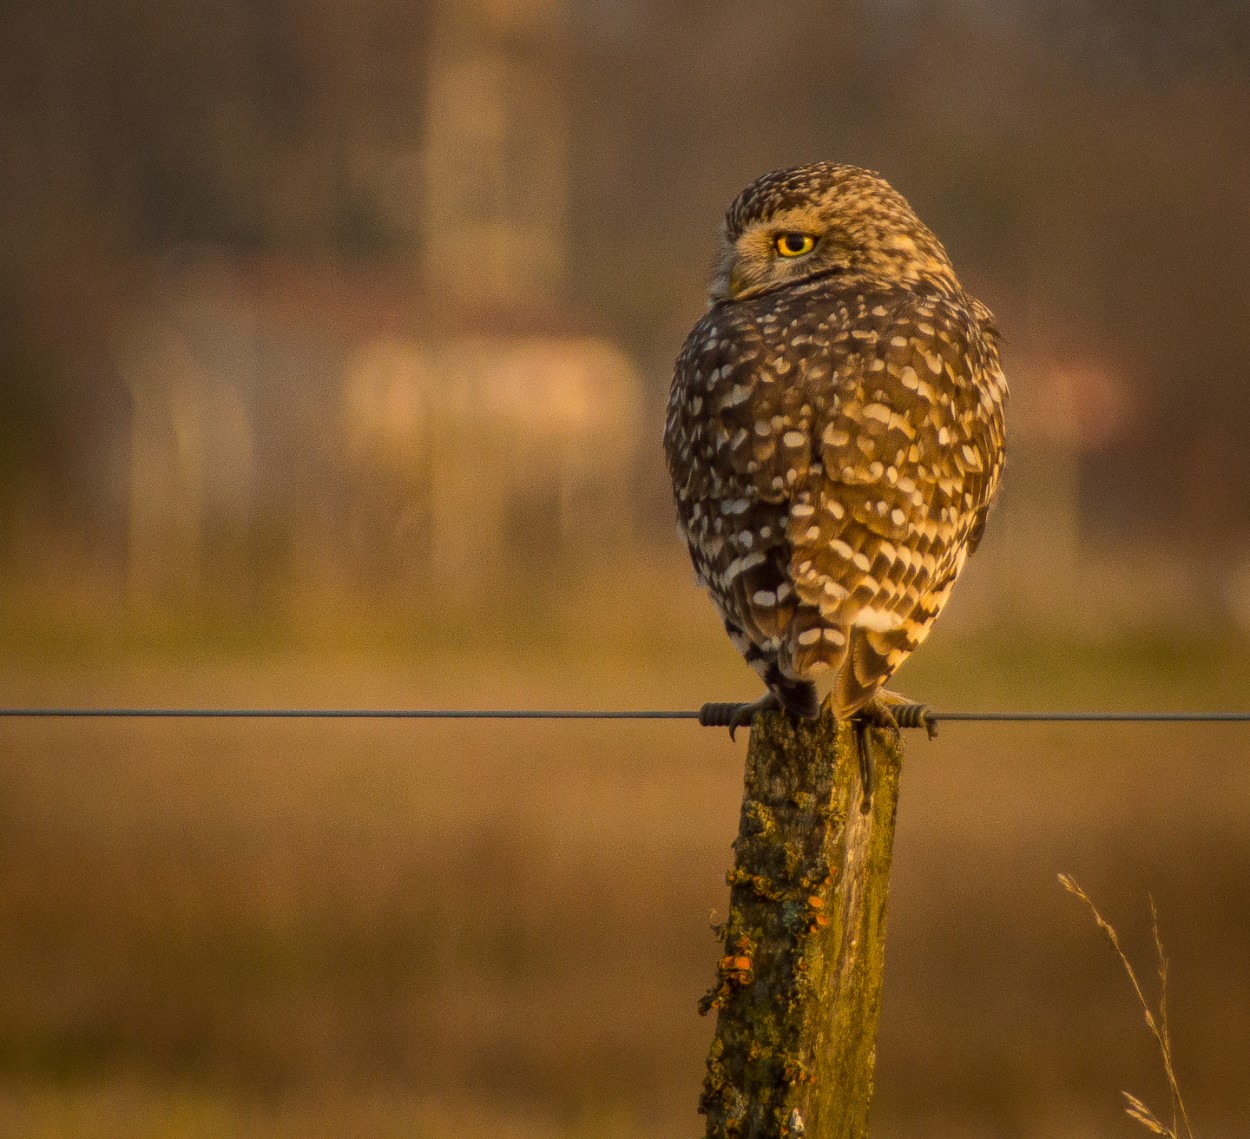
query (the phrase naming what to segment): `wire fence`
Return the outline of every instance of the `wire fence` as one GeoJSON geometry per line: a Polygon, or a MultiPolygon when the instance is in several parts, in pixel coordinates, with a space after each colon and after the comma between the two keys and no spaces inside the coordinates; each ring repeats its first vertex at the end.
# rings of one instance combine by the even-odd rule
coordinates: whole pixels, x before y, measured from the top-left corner
{"type": "MultiPolygon", "coordinates": [[[[168,708],[73,707],[0,707],[0,718],[185,719],[434,720],[692,720],[705,723],[706,709],[686,710],[471,709],[168,708]]],[[[1148,723],[1250,723],[1250,711],[1007,711],[929,710],[933,722],[1148,723]]]]}

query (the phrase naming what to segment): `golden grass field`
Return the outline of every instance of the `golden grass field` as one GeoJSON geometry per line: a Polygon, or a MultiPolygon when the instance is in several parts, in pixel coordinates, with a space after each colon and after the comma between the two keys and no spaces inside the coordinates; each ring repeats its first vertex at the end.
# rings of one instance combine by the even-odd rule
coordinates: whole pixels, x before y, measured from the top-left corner
{"type": "MultiPolygon", "coordinates": [[[[724,909],[745,742],[687,723],[501,723],[0,721],[0,1137],[500,1136],[509,1139],[692,1139],[703,1132],[695,1107],[711,1025],[695,1013],[718,959],[708,913],[724,909]]],[[[1176,1064],[1198,1132],[1209,1137],[1250,1131],[1250,729],[1242,727],[998,726],[949,723],[935,742],[908,736],[893,882],[873,1135],[1074,1137],[1134,1134],[1119,1105],[1121,1088],[1166,1107],[1159,1062],[1116,960],[1055,874],[1071,871],[1091,893],[1151,974],[1146,891],[1154,892],[1170,957],[1176,1064]]],[[[753,695],[752,681],[708,619],[667,626],[654,614],[611,631],[611,653],[585,627],[525,648],[491,648],[467,635],[457,650],[397,634],[386,650],[202,648],[86,640],[81,648],[17,643],[0,664],[1,703],[695,707],[701,700],[753,695]]],[[[908,665],[898,686],[941,707],[1248,706],[1250,645],[1155,639],[1100,646],[955,632],[908,665]]]]}

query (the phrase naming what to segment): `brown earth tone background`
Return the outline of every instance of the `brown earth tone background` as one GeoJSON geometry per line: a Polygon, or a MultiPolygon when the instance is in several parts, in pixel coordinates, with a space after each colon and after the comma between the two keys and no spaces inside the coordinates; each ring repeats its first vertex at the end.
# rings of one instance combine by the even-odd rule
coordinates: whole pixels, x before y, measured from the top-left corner
{"type": "MultiPolygon", "coordinates": [[[[321,1135],[692,1136],[702,1133],[693,1109],[711,1026],[694,1012],[718,956],[708,917],[728,903],[724,882],[740,799],[742,745],[688,723],[641,724],[6,722],[0,818],[0,970],[6,978],[0,1008],[0,1134],[25,1135],[321,1135]]],[[[875,1134],[1098,1136],[1121,1133],[1120,1088],[1163,1102],[1157,1063],[1119,967],[1055,874],[1068,870],[1094,893],[1149,973],[1146,891],[1156,896],[1171,961],[1176,1058],[1196,1119],[1208,1134],[1240,1135],[1249,1107],[1243,1075],[1250,1034],[1250,851],[1245,840],[1250,768],[1244,731],[1236,727],[997,726],[950,723],[934,743],[910,736],[899,824],[878,1077],[875,1134]]],[[[595,656],[593,624],[548,659],[331,655],[217,654],[9,660],[2,677],[9,699],[30,702],[293,705],[694,706],[706,696],[748,695],[751,687],[708,619],[656,630],[653,652],[595,656]]],[[[939,707],[1216,706],[1237,703],[1250,678],[1242,646],[1133,640],[1097,646],[939,637],[903,677],[939,707]]]]}
{"type": "MultiPolygon", "coordinates": [[[[762,170],[822,157],[878,168],[907,194],[1004,327],[1013,397],[1007,483],[986,539],[931,640],[898,677],[904,692],[948,708],[1250,708],[1250,149],[1250,18],[1237,3],[780,3],[516,0],[223,3],[16,1],[0,11],[0,658],[0,704],[672,708],[757,694],[692,580],[673,530],[659,442],[670,362],[700,310],[720,212],[762,170]]],[[[708,914],[725,909],[745,745],[689,723],[59,722],[0,721],[0,1136],[692,1138],[709,1025],[695,1014],[718,957],[708,914]]],[[[1099,902],[1149,975],[1148,892],[1155,896],[1170,957],[1175,1061],[1201,1135],[1250,1135],[1250,731],[1236,726],[950,725],[933,741],[907,739],[873,1134],[1068,1139],[1133,1133],[1119,1090],[1164,1107],[1159,1064],[1118,964],[1055,874],[1071,872],[1099,902]]]]}

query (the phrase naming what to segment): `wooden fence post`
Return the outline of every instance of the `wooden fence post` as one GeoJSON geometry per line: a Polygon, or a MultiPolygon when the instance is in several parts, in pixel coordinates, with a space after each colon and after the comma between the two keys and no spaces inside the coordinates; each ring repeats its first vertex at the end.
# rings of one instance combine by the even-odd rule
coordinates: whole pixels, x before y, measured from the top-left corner
{"type": "Polygon", "coordinates": [[[731,900],[717,982],[699,1006],[718,1015],[699,1109],[707,1116],[707,1139],[862,1139],[867,1131],[884,960],[885,916],[901,756],[898,745],[872,732],[877,781],[870,813],[862,813],[857,753],[852,729],[825,715],[813,723],[795,725],[780,714],[757,715],[751,731],[735,864],[729,875],[731,900]]]}

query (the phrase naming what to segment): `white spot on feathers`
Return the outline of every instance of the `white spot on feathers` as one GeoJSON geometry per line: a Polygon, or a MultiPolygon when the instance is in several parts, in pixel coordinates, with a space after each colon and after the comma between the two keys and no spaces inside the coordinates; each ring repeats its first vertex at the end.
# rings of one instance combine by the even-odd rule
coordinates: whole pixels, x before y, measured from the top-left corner
{"type": "Polygon", "coordinates": [[[897,614],[884,609],[865,607],[857,612],[852,619],[852,625],[880,633],[895,631],[903,626],[903,618],[897,614]]]}

